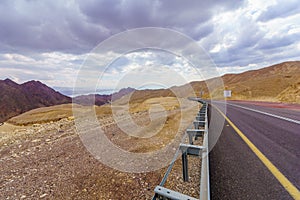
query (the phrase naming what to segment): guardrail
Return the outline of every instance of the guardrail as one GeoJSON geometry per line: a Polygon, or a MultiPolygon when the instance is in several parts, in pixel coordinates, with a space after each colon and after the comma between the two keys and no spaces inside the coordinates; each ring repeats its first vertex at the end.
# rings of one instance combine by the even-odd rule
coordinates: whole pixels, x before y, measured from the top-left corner
{"type": "Polygon", "coordinates": [[[201,169],[200,190],[200,194],[199,199],[202,200],[210,200],[210,194],[209,171],[209,163],[208,154],[209,156],[208,147],[208,117],[207,113],[208,105],[205,101],[199,98],[189,98],[189,100],[196,101],[202,104],[202,106],[193,122],[194,129],[186,129],[186,133],[184,137],[188,136],[188,144],[184,143],[180,144],[178,149],[161,182],[154,190],[155,194],[151,200],[199,200],[197,199],[189,196],[163,187],[180,152],[182,153],[182,163],[183,179],[185,182],[189,180],[188,171],[188,156],[201,156],[202,160],[201,169]],[[203,137],[203,142],[202,146],[194,145],[194,141],[198,139],[199,137],[203,137]]]}

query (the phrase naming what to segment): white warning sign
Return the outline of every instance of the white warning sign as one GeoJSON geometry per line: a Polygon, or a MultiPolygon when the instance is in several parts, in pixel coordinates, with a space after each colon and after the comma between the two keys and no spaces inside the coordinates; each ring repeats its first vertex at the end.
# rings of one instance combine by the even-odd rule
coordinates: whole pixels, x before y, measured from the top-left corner
{"type": "Polygon", "coordinates": [[[231,97],[231,90],[224,90],[224,97],[226,98],[227,97],[231,97]]]}

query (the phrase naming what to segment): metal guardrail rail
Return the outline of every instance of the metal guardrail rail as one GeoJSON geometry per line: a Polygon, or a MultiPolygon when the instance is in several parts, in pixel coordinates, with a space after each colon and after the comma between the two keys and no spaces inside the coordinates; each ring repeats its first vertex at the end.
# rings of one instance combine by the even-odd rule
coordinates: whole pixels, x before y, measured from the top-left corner
{"type": "Polygon", "coordinates": [[[178,149],[161,182],[154,190],[155,194],[152,199],[153,200],[210,200],[210,191],[209,174],[209,170],[208,133],[208,116],[207,109],[208,111],[208,106],[207,102],[199,98],[194,98],[190,97],[189,100],[196,101],[202,104],[202,106],[193,122],[194,129],[186,129],[186,135],[187,133],[189,144],[181,143],[178,149]],[[187,182],[189,178],[188,173],[188,156],[201,156],[202,160],[201,169],[200,190],[200,194],[199,199],[168,189],[163,187],[165,183],[180,152],[182,153],[182,158],[183,180],[187,182]],[[202,146],[194,145],[194,140],[198,140],[198,137],[203,137],[203,142],[202,146]]]}

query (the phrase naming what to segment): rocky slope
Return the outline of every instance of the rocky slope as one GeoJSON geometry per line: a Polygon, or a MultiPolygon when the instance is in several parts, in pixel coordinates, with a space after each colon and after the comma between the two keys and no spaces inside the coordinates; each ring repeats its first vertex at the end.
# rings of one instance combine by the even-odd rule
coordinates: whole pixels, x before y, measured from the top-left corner
{"type": "MultiPolygon", "coordinates": [[[[226,74],[221,77],[224,83],[224,87],[217,86],[217,79],[210,79],[206,81],[198,81],[190,83],[195,90],[199,93],[200,89],[204,90],[204,98],[222,98],[224,88],[232,91],[232,97],[229,99],[236,100],[249,100],[272,101],[279,102],[300,103],[300,95],[299,91],[300,79],[300,61],[292,61],[278,64],[257,70],[253,70],[238,74],[226,74]],[[206,83],[212,86],[216,85],[214,86],[212,91],[208,91],[206,83]]],[[[183,88],[186,86],[182,86],[183,88]]]]}
{"type": "Polygon", "coordinates": [[[1,80],[0,81],[0,122],[6,121],[8,119],[12,117],[25,112],[32,109],[42,107],[55,105],[69,103],[71,102],[71,98],[63,95],[42,83],[38,81],[30,81],[22,84],[18,84],[9,79],[1,80]]]}
{"type": "Polygon", "coordinates": [[[232,97],[227,99],[234,100],[242,100],[265,101],[296,103],[300,103],[300,61],[292,61],[278,64],[257,70],[253,70],[237,74],[228,74],[221,76],[219,79],[215,78],[209,79],[205,81],[196,81],[180,86],[175,86],[168,89],[146,90],[135,91],[124,99],[129,98],[131,102],[142,102],[149,98],[160,97],[169,97],[167,96],[176,97],[200,96],[200,90],[204,90],[203,98],[223,99],[223,93],[224,89],[232,91],[232,97]],[[210,86],[210,90],[208,90],[208,85],[210,86]]]}

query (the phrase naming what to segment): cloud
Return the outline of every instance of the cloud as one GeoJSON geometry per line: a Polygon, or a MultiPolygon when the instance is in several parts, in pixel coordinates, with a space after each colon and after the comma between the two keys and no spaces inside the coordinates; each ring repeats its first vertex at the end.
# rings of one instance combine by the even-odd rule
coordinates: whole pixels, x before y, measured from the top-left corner
{"type": "Polygon", "coordinates": [[[210,54],[218,67],[226,69],[236,66],[244,67],[245,66],[267,66],[274,63],[292,59],[299,59],[299,56],[296,56],[289,50],[300,44],[298,20],[300,19],[300,15],[291,15],[284,18],[280,16],[271,21],[260,22],[260,17],[263,13],[267,12],[269,8],[274,7],[274,2],[266,2],[270,4],[263,4],[260,2],[250,0],[246,4],[238,9],[229,12],[221,13],[213,17],[214,29],[215,30],[211,35],[200,41],[200,44],[210,51],[210,54]]]}
{"type": "Polygon", "coordinates": [[[74,83],[74,77],[76,77],[78,68],[79,66],[75,64],[72,64],[72,60],[83,60],[84,56],[81,56],[69,54],[65,54],[57,52],[53,52],[51,53],[45,53],[30,57],[19,54],[0,54],[0,69],[1,73],[0,75],[0,79],[10,78],[14,80],[19,83],[22,83],[29,80],[40,80],[47,84],[51,86],[55,86],[60,85],[66,86],[73,87],[74,83]]]}
{"type": "Polygon", "coordinates": [[[10,53],[53,52],[51,51],[71,53],[85,53],[91,50],[97,43],[110,36],[110,32],[104,26],[92,24],[86,21],[84,15],[81,14],[77,4],[72,1],[65,3],[57,0],[51,1],[32,1],[18,0],[13,2],[9,1],[5,1],[0,4],[0,28],[0,44],[2,52],[10,53]]]}
{"type": "Polygon", "coordinates": [[[300,10],[300,5],[298,0],[278,0],[275,5],[272,5],[268,7],[268,9],[259,16],[259,20],[264,22],[278,18],[282,18],[297,14],[299,14],[300,10]]]}
{"type": "Polygon", "coordinates": [[[21,53],[22,51],[33,52],[39,51],[46,52],[57,51],[71,53],[85,53],[93,48],[100,42],[112,35],[128,29],[153,26],[158,27],[166,27],[181,31],[196,39],[206,36],[212,32],[213,26],[207,23],[213,15],[213,9],[219,9],[228,10],[236,7],[242,3],[232,3],[228,0],[217,3],[213,1],[206,2],[195,0],[184,3],[181,1],[174,1],[171,3],[164,1],[150,1],[128,0],[123,1],[119,0],[114,1],[106,0],[97,1],[95,0],[62,2],[58,0],[48,1],[33,1],[17,0],[13,2],[9,1],[2,1],[0,5],[0,38],[1,52],[12,53],[21,53]]]}
{"type": "Polygon", "coordinates": [[[294,44],[294,42],[300,39],[299,35],[293,35],[291,36],[280,36],[269,38],[263,38],[261,42],[259,44],[257,48],[258,49],[264,50],[267,49],[271,49],[281,47],[279,48],[288,47],[290,45],[294,44]]]}
{"type": "MultiPolygon", "coordinates": [[[[122,50],[135,45],[131,40],[125,41],[121,44],[117,42],[110,47],[115,50],[104,54],[99,51],[89,53],[95,46],[112,36],[128,29],[144,27],[158,27],[169,28],[180,32],[195,40],[208,53],[219,68],[220,73],[237,71],[266,66],[282,61],[299,59],[300,41],[299,11],[300,5],[296,0],[277,0],[267,1],[251,0],[243,1],[219,0],[205,1],[193,0],[186,2],[179,0],[170,1],[156,0],[151,1],[129,0],[93,0],[79,1],[75,0],[64,2],[57,0],[50,1],[20,0],[13,1],[3,0],[0,4],[0,78],[12,77],[20,82],[32,79],[38,79],[52,86],[71,86],[75,82],[77,71],[88,55],[90,55],[90,60],[86,61],[87,69],[86,75],[98,80],[99,76],[98,72],[113,58],[120,56],[105,73],[107,77],[106,88],[112,87],[117,82],[113,79],[120,77],[120,73],[131,72],[151,72],[155,74],[155,70],[172,70],[190,81],[204,78],[189,68],[188,64],[168,53],[157,53],[149,51],[131,52],[124,56],[119,55],[122,50]]],[[[186,47],[181,40],[166,37],[162,40],[160,36],[148,32],[141,35],[136,35],[134,41],[157,39],[162,47],[169,48],[165,45],[173,41],[171,49],[176,52],[180,51],[184,52],[186,47]]],[[[166,77],[170,82],[166,85],[179,84],[173,77],[166,77]]]]}
{"type": "Polygon", "coordinates": [[[124,85],[137,88],[144,87],[145,83],[157,84],[164,87],[170,87],[174,85],[183,84],[192,80],[198,80],[201,75],[198,70],[191,66],[188,61],[169,52],[161,50],[152,50],[148,49],[129,53],[121,56],[108,66],[106,67],[105,71],[100,70],[96,71],[97,67],[95,64],[95,70],[92,70],[93,74],[86,76],[86,71],[84,70],[80,73],[83,73],[82,78],[88,77],[87,81],[79,83],[78,87],[80,88],[88,86],[92,88],[95,82],[100,81],[98,87],[101,89],[114,88],[121,89],[124,85]]]}

